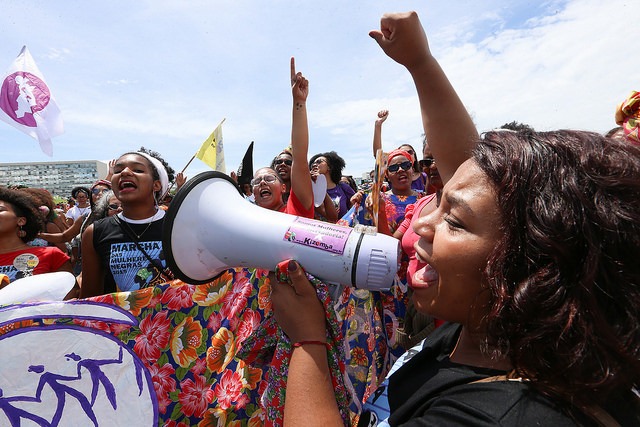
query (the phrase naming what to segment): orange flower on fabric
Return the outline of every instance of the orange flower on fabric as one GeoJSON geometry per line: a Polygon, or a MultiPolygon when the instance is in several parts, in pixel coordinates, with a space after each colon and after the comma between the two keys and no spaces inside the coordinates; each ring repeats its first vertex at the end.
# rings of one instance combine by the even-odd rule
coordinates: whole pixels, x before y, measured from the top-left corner
{"type": "Polygon", "coordinates": [[[207,367],[211,372],[222,373],[226,367],[232,360],[236,352],[236,345],[235,338],[232,332],[226,328],[223,327],[217,331],[212,340],[211,345],[207,350],[207,354],[206,358],[207,362],[207,367]]]}
{"type": "Polygon", "coordinates": [[[227,270],[217,279],[211,282],[201,285],[197,285],[192,297],[195,303],[201,306],[210,306],[220,304],[233,283],[233,274],[227,270]]]}
{"type": "Polygon", "coordinates": [[[247,365],[241,359],[238,363],[236,370],[241,376],[242,378],[241,380],[244,388],[251,390],[255,389],[258,383],[261,379],[262,373],[262,369],[252,367],[247,365]]]}
{"type": "Polygon", "coordinates": [[[265,416],[264,411],[260,408],[259,408],[252,414],[248,422],[247,426],[250,427],[261,427],[264,425],[265,421],[265,416]]]}
{"type": "Polygon", "coordinates": [[[259,288],[258,297],[258,305],[260,309],[264,310],[265,316],[271,312],[271,285],[269,279],[265,279],[262,283],[259,288]]]}
{"type": "Polygon", "coordinates": [[[192,317],[187,317],[176,326],[171,334],[170,345],[172,355],[181,367],[188,367],[192,362],[198,358],[197,349],[201,344],[202,334],[202,327],[199,322],[195,322],[192,317]]]}
{"type": "Polygon", "coordinates": [[[227,415],[226,411],[219,408],[215,408],[211,409],[208,409],[206,413],[203,415],[203,419],[197,425],[197,427],[219,427],[226,426],[227,415]]]}
{"type": "Polygon", "coordinates": [[[153,296],[154,287],[149,287],[131,292],[122,292],[113,294],[115,306],[116,305],[130,312],[135,316],[139,316],[142,309],[148,306],[153,296]]]}
{"type": "Polygon", "coordinates": [[[360,365],[367,366],[369,362],[366,354],[363,348],[359,347],[357,347],[352,349],[351,354],[351,360],[355,362],[356,364],[360,365]]]}

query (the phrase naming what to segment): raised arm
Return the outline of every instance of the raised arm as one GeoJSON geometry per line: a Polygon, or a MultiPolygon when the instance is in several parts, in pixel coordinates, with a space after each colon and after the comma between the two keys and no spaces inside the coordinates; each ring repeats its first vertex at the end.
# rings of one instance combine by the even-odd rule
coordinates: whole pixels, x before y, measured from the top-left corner
{"type": "Polygon", "coordinates": [[[382,130],[382,125],[387,118],[389,114],[389,110],[382,110],[377,113],[378,118],[375,121],[374,125],[373,144],[373,157],[376,158],[377,150],[382,148],[382,136],[381,138],[382,130]]]}
{"type": "Polygon", "coordinates": [[[314,200],[310,172],[308,166],[308,149],[309,137],[306,104],[308,93],[308,82],[299,71],[296,74],[295,65],[295,59],[292,57],[290,62],[293,105],[292,110],[292,133],[291,137],[292,147],[291,186],[292,190],[305,208],[309,209],[313,206],[314,200]]]}
{"type": "Polygon", "coordinates": [[[78,235],[80,232],[81,227],[87,216],[79,216],[73,223],[70,227],[66,229],[62,232],[52,233],[49,232],[45,233],[40,233],[39,237],[51,243],[62,243],[71,241],[74,237],[78,235]]]}
{"type": "Polygon", "coordinates": [[[405,66],[412,76],[417,90],[420,103],[424,130],[438,164],[438,169],[444,182],[448,181],[461,163],[470,157],[470,152],[478,138],[477,130],[470,116],[438,63],[431,54],[425,32],[415,11],[406,13],[386,14],[381,18],[381,30],[370,31],[370,36],[375,39],[386,54],[395,61],[405,66]]]}
{"type": "Polygon", "coordinates": [[[110,181],[111,181],[112,176],[113,176],[116,159],[113,159],[109,161],[108,166],[108,172],[106,178],[105,176],[105,180],[110,181]]]}

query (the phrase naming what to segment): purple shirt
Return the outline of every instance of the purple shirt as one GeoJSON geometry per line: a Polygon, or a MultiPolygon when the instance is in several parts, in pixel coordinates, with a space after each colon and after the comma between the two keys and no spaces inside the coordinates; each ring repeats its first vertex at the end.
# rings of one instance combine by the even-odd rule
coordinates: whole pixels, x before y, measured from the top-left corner
{"type": "Polygon", "coordinates": [[[338,214],[338,218],[342,218],[346,213],[350,207],[350,201],[351,197],[356,193],[349,185],[341,182],[335,187],[331,189],[327,189],[327,193],[333,201],[335,206],[339,209],[338,214]]]}

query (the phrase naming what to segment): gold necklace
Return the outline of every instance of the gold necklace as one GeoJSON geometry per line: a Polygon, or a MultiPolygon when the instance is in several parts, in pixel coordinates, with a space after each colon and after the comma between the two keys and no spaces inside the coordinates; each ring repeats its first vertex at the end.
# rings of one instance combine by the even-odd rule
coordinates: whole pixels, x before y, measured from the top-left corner
{"type": "Polygon", "coordinates": [[[123,220],[122,222],[124,222],[129,230],[136,236],[137,240],[140,240],[141,238],[146,232],[150,227],[153,222],[154,221],[149,222],[145,228],[140,234],[136,234],[135,232],[129,224],[128,222],[123,220]]]}

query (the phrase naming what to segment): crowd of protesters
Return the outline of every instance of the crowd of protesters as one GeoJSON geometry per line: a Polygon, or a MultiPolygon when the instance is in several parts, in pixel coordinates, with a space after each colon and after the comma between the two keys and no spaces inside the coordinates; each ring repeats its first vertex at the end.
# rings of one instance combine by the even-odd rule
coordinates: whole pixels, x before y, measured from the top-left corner
{"type": "MultiPolygon", "coordinates": [[[[640,378],[640,343],[637,326],[640,291],[640,154],[638,134],[639,96],[635,92],[618,109],[615,128],[605,136],[581,131],[538,132],[514,121],[481,136],[432,54],[416,13],[386,15],[381,30],[370,33],[386,54],[409,70],[417,88],[423,120],[423,142],[420,153],[407,143],[390,150],[383,146],[382,127],[391,114],[381,109],[374,122],[373,153],[382,162],[372,166],[371,179],[358,186],[351,176],[342,175],[347,161],[333,150],[310,155],[306,104],[310,85],[291,58],[292,126],[290,144],[247,180],[237,179],[248,202],[273,211],[350,226],[369,225],[399,240],[402,250],[402,267],[382,300],[379,316],[393,315],[398,334],[390,347],[398,361],[387,381],[389,401],[386,424],[449,425],[522,425],[596,425],[612,417],[623,425],[638,418],[636,387],[640,378]],[[313,187],[325,181],[327,194],[314,195],[313,187]]],[[[87,187],[74,187],[69,204],[56,205],[46,189],[0,188],[0,270],[3,285],[31,275],[62,271],[75,273],[78,287],[67,296],[85,298],[116,292],[134,291],[172,280],[161,246],[168,188],[186,183],[158,153],[143,148],[122,154],[110,163],[109,175],[87,187]]],[[[326,314],[301,266],[289,260],[287,281],[272,279],[274,317],[293,344],[284,417],[293,425],[315,420],[324,426],[343,423],[331,384],[327,353],[326,314]]],[[[362,410],[362,425],[372,425],[371,410],[362,410]]]]}

